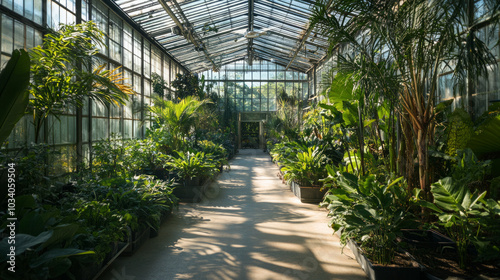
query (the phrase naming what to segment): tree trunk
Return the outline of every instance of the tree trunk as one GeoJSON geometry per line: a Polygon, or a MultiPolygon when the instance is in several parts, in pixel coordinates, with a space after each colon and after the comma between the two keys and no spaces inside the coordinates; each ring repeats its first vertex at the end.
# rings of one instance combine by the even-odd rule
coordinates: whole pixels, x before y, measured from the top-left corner
{"type": "Polygon", "coordinates": [[[388,127],[388,132],[390,132],[388,136],[389,142],[389,148],[390,168],[390,172],[392,173],[396,173],[396,162],[395,157],[396,151],[395,146],[396,148],[396,123],[393,104],[391,101],[390,109],[390,113],[388,127]]]}
{"type": "Polygon", "coordinates": [[[414,140],[412,132],[411,125],[403,115],[400,119],[402,136],[403,140],[399,151],[399,159],[400,171],[407,181],[408,185],[408,190],[411,191],[415,188],[414,167],[414,153],[415,149],[414,144],[414,140]]]}
{"type": "Polygon", "coordinates": [[[419,164],[419,178],[420,188],[424,196],[424,199],[428,200],[429,196],[428,177],[428,137],[427,132],[425,128],[417,131],[417,144],[419,164]]]}
{"type": "Polygon", "coordinates": [[[364,160],[364,131],[362,115],[361,110],[361,104],[358,104],[358,108],[359,128],[359,137],[358,135],[359,140],[360,154],[361,173],[364,177],[365,173],[364,160]]]}

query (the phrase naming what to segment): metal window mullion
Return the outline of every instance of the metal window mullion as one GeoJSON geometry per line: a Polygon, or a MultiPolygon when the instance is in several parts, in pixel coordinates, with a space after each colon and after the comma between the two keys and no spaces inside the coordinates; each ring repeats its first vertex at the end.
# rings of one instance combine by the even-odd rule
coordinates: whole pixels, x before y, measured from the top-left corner
{"type": "MultiPolygon", "coordinates": [[[[121,36],[120,41],[122,42],[119,42],[121,51],[120,58],[121,62],[120,64],[122,67],[122,78],[124,78],[125,70],[124,64],[125,54],[124,56],[125,51],[123,45],[124,47],[124,25],[123,18],[119,17],[121,21],[121,30],[118,32],[121,32],[121,36]]],[[[120,128],[121,135],[123,140],[125,136],[125,119],[124,121],[125,115],[124,117],[125,111],[125,106],[127,106],[127,104],[120,106],[120,119],[121,129],[120,128]]],[[[133,37],[132,39],[132,48],[133,46],[133,37]]],[[[133,78],[133,70],[132,72],[132,80],[133,78]]]]}
{"type": "MultiPolygon", "coordinates": [[[[141,61],[141,104],[144,109],[145,106],[145,85],[144,81],[145,77],[144,72],[144,37],[140,35],[141,43],[141,55],[140,53],[141,61]]],[[[144,110],[141,110],[141,122],[145,124],[145,114],[144,110]]],[[[145,135],[145,126],[142,126],[141,133],[141,138],[144,139],[145,135]]]]}
{"type": "MultiPolygon", "coordinates": [[[[107,10],[106,17],[107,15],[106,35],[107,35],[105,40],[107,41],[108,51],[108,55],[107,57],[108,61],[107,65],[107,69],[110,70],[110,65],[109,61],[111,60],[110,55],[111,57],[111,50],[109,50],[110,36],[110,27],[109,29],[110,21],[110,10],[108,7],[107,10]]],[[[109,105],[107,109],[107,137],[110,138],[111,134],[111,127],[110,129],[111,123],[111,105],[109,105]]]]}
{"type": "MultiPolygon", "coordinates": [[[[77,106],[76,111],[76,140],[77,168],[77,172],[83,162],[83,110],[81,107],[77,106]]],[[[76,23],[79,24],[82,22],[82,16],[81,18],[82,10],[82,1],[84,0],[76,0],[76,23]]],[[[81,64],[79,67],[82,68],[81,64]]]]}

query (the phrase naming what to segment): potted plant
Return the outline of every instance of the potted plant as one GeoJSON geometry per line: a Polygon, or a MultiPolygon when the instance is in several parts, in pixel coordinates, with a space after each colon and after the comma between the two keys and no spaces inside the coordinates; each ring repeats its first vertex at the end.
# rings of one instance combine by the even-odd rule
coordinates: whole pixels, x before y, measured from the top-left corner
{"type": "Polygon", "coordinates": [[[138,193],[141,199],[139,217],[139,219],[145,222],[150,228],[150,237],[156,237],[158,233],[161,224],[171,212],[173,208],[178,205],[177,197],[173,195],[172,181],[156,180],[152,180],[151,176],[140,176],[134,183],[134,190],[138,193]]]}
{"type": "Polygon", "coordinates": [[[165,180],[168,176],[168,171],[164,167],[164,163],[171,157],[164,153],[160,147],[160,143],[157,143],[152,137],[148,137],[142,140],[131,140],[127,141],[125,146],[126,158],[125,162],[129,167],[133,171],[134,175],[144,174],[153,175],[159,179],[165,180]]]}
{"type": "Polygon", "coordinates": [[[326,163],[326,157],[317,145],[316,147],[309,147],[306,151],[298,152],[295,157],[288,159],[286,157],[284,161],[285,167],[281,168],[284,172],[284,179],[289,183],[294,194],[296,196],[303,202],[310,203],[317,203],[321,202],[326,191],[322,186],[320,179],[326,177],[326,171],[324,167],[326,163]]]}
{"type": "Polygon", "coordinates": [[[192,201],[197,202],[201,200],[203,193],[203,187],[204,179],[212,176],[217,173],[217,169],[212,160],[206,157],[205,153],[201,152],[194,153],[192,152],[177,152],[178,157],[173,157],[170,161],[166,163],[167,167],[176,172],[183,182],[174,189],[174,195],[185,201],[192,201]]]}
{"type": "Polygon", "coordinates": [[[457,263],[457,268],[468,272],[477,266],[474,261],[491,257],[491,253],[496,254],[498,260],[498,240],[493,236],[498,236],[499,230],[497,225],[500,214],[500,204],[496,201],[487,197],[487,191],[479,191],[474,184],[483,181],[490,168],[490,161],[478,161],[473,152],[469,149],[464,150],[457,150],[457,164],[453,167],[450,177],[443,178],[431,185],[431,192],[433,196],[433,203],[421,199],[420,192],[416,190],[415,197],[420,205],[432,210],[434,215],[438,217],[438,224],[454,242],[454,253],[447,258],[450,263],[457,263]]]}
{"type": "Polygon", "coordinates": [[[219,170],[219,172],[222,172],[224,165],[228,166],[228,153],[224,147],[220,144],[218,145],[211,141],[208,140],[198,141],[198,148],[200,151],[205,153],[207,157],[211,159],[219,170]]]}
{"type": "Polygon", "coordinates": [[[325,186],[330,187],[329,193],[325,198],[323,205],[327,206],[331,219],[330,226],[336,231],[340,231],[341,243],[350,247],[362,267],[370,279],[420,279],[420,266],[397,247],[396,240],[401,234],[401,228],[407,228],[412,223],[409,200],[404,181],[401,177],[394,180],[390,179],[384,183],[378,182],[373,174],[360,179],[355,175],[327,166],[329,176],[325,181],[325,186]]]}
{"type": "MultiPolygon", "coordinates": [[[[82,238],[81,233],[85,231],[85,227],[70,214],[46,205],[40,206],[32,195],[16,196],[16,216],[19,220],[16,224],[15,252],[11,252],[12,245],[6,235],[0,241],[0,250],[5,253],[0,258],[2,260],[0,276],[1,279],[37,279],[70,278],[72,269],[84,262],[87,256],[91,256],[92,261],[96,262],[96,251],[84,249],[84,245],[79,242],[82,238]],[[15,253],[15,272],[8,271],[10,258],[8,254],[15,253]]],[[[6,214],[1,220],[2,228],[9,229],[6,214]]]]}

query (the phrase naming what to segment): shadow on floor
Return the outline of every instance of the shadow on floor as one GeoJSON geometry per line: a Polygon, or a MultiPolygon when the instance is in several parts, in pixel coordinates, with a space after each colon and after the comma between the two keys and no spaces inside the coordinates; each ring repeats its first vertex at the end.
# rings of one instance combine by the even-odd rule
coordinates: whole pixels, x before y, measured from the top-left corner
{"type": "Polygon", "coordinates": [[[317,206],[298,203],[291,197],[287,187],[281,184],[275,175],[278,169],[270,162],[268,155],[256,150],[246,150],[231,162],[231,170],[223,173],[212,186],[215,190],[210,197],[205,197],[200,204],[182,204],[162,226],[159,237],[149,240],[133,257],[119,258],[101,279],[250,279],[367,279],[355,260],[340,254],[340,245],[332,240],[331,229],[326,228],[326,212],[317,210],[317,206]]]}

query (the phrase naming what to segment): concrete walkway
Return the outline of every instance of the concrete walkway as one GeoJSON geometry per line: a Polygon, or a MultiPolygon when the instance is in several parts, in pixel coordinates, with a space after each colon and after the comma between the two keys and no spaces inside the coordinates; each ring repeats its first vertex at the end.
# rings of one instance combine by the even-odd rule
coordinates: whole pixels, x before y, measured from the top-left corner
{"type": "Polygon", "coordinates": [[[106,280],[179,279],[256,279],[260,280],[273,279],[310,279],[314,280],[331,279],[368,279],[346,246],[342,255],[339,239],[327,225],[326,211],[311,204],[302,204],[277,177],[278,168],[270,160],[270,156],[259,150],[240,150],[239,154],[230,162],[231,169],[222,173],[212,185],[210,194],[200,203],[183,203],[162,226],[158,237],[148,240],[132,257],[119,257],[101,278],[106,280]]]}

